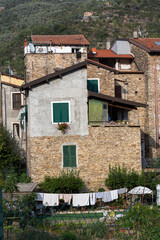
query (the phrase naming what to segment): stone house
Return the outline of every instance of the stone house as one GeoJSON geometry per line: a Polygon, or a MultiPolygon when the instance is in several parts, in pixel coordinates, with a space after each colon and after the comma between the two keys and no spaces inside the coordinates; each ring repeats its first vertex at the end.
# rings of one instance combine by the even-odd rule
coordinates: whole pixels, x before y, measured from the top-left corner
{"type": "Polygon", "coordinates": [[[135,97],[134,101],[124,98],[115,97],[114,92],[114,87],[115,79],[120,80],[123,86],[127,76],[129,87],[133,81],[132,74],[134,77],[134,81],[138,83],[140,76],[142,79],[143,73],[139,71],[125,73],[91,60],[87,60],[49,74],[36,80],[30,81],[20,88],[26,92],[28,108],[27,150],[27,162],[29,174],[35,182],[39,182],[43,180],[45,175],[56,176],[60,174],[62,170],[74,168],[75,170],[80,171],[80,175],[84,180],[87,187],[91,190],[97,190],[101,187],[105,187],[104,183],[109,169],[109,165],[124,164],[130,169],[130,165],[138,171],[142,170],[141,155],[141,133],[140,126],[141,116],[145,111],[146,105],[140,96],[135,97]],[[63,122],[68,123],[70,128],[64,135],[58,128],[58,123],[63,122]],[[108,121],[110,116],[110,123],[108,121]]]}
{"type": "Polygon", "coordinates": [[[89,47],[89,43],[86,38],[82,35],[31,35],[31,42],[27,42],[25,39],[24,53],[25,57],[25,63],[24,61],[26,72],[26,82],[32,81],[43,76],[46,76],[47,74],[52,73],[60,69],[62,69],[83,61],[87,59],[87,54],[89,47]]]}
{"type": "Polygon", "coordinates": [[[24,83],[24,79],[17,77],[17,76],[1,73],[0,78],[0,108],[1,106],[0,113],[0,117],[2,125],[7,128],[16,139],[20,142],[21,146],[21,148],[24,144],[25,139],[25,135],[23,131],[22,132],[22,127],[20,123],[20,117],[18,120],[18,116],[21,108],[25,103],[23,94],[19,91],[20,86],[24,83]]]}
{"type": "Polygon", "coordinates": [[[160,120],[159,122],[160,116],[160,61],[160,38],[133,38],[129,40],[132,54],[133,53],[136,64],[140,71],[144,71],[145,87],[146,102],[148,106],[147,109],[147,116],[145,136],[146,158],[148,159],[148,163],[152,163],[149,161],[159,155],[159,142],[160,120]]]}

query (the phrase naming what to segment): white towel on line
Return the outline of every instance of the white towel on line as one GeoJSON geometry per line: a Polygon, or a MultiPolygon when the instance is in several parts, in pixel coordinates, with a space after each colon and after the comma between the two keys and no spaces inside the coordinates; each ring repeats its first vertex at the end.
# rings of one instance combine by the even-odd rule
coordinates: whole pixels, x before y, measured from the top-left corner
{"type": "Polygon", "coordinates": [[[37,196],[35,200],[38,201],[43,201],[44,193],[36,193],[37,196]]]}
{"type": "Polygon", "coordinates": [[[104,192],[102,200],[104,202],[111,202],[112,200],[111,192],[109,191],[105,191],[107,192],[104,192]]]}
{"type": "Polygon", "coordinates": [[[59,199],[63,199],[65,203],[68,203],[70,205],[72,197],[72,194],[60,194],[59,197],[59,199]]]}
{"type": "Polygon", "coordinates": [[[96,195],[96,199],[103,198],[103,196],[104,192],[97,192],[96,195]]]}
{"type": "Polygon", "coordinates": [[[59,205],[59,201],[58,194],[56,194],[44,193],[43,204],[46,206],[58,206],[59,205]]]}
{"type": "Polygon", "coordinates": [[[127,192],[127,188],[122,188],[117,190],[118,192],[118,194],[123,194],[127,192]]]}
{"type": "Polygon", "coordinates": [[[90,198],[90,205],[95,205],[96,201],[96,193],[91,193],[89,194],[90,198]]]}
{"type": "Polygon", "coordinates": [[[118,199],[118,191],[116,190],[112,190],[111,192],[110,190],[112,201],[118,199]]]}
{"type": "Polygon", "coordinates": [[[74,207],[81,206],[88,206],[89,204],[89,193],[85,193],[81,194],[73,194],[73,205],[74,207]]]}

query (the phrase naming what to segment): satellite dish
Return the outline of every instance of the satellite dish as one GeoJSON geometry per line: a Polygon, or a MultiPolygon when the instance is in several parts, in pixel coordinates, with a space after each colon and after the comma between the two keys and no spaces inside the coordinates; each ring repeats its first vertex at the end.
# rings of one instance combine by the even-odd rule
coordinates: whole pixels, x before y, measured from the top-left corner
{"type": "Polygon", "coordinates": [[[34,45],[32,43],[28,43],[30,44],[28,45],[31,52],[34,53],[35,51],[34,45]]]}

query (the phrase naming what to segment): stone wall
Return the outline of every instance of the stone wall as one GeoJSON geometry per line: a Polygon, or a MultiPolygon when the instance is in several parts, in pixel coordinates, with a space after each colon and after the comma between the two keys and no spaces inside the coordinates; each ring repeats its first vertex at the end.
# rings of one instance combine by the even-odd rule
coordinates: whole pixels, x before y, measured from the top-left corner
{"type": "Polygon", "coordinates": [[[45,176],[58,176],[64,169],[62,163],[62,148],[63,144],[75,144],[77,147],[78,165],[75,169],[79,171],[80,169],[80,176],[85,182],[87,186],[90,190],[97,190],[101,187],[105,187],[104,182],[107,176],[109,168],[109,165],[122,164],[124,163],[128,169],[133,168],[140,173],[141,169],[141,149],[140,128],[131,126],[117,126],[111,126],[103,127],[105,126],[97,127],[89,126],[89,136],[67,135],[63,135],[55,137],[40,137],[28,138],[30,148],[30,152],[28,152],[28,166],[30,170],[29,174],[34,182],[42,182],[45,176]]]}
{"type": "Polygon", "coordinates": [[[148,161],[152,158],[157,156],[156,143],[156,90],[157,88],[157,98],[158,112],[157,117],[159,129],[160,129],[160,120],[159,122],[160,116],[160,65],[160,56],[158,55],[150,54],[142,49],[138,47],[131,44],[131,50],[135,57],[135,60],[139,68],[143,71],[144,71],[145,81],[145,91],[147,103],[148,104],[146,118],[147,118],[146,122],[146,126],[145,129],[147,141],[146,142],[146,155],[148,159],[148,161]]]}
{"type": "Polygon", "coordinates": [[[81,58],[77,58],[75,53],[71,54],[72,53],[56,54],[57,53],[51,54],[26,54],[25,57],[26,79],[26,82],[29,82],[39,78],[47,75],[48,74],[52,73],[56,70],[65,68],[71,66],[75,64],[86,60],[87,58],[87,48],[84,48],[84,52],[81,54],[81,58]]]}
{"type": "MultiPolygon", "coordinates": [[[[144,74],[140,73],[128,74],[129,73],[123,74],[117,74],[108,70],[95,66],[91,64],[87,64],[87,77],[90,78],[98,78],[100,81],[100,93],[115,97],[115,92],[114,88],[115,80],[122,88],[122,98],[126,100],[138,102],[146,104],[147,102],[146,90],[145,88],[146,86],[145,81],[144,74]],[[127,84],[124,83],[126,82],[127,84]]],[[[138,110],[133,110],[129,112],[129,120],[130,124],[136,125],[140,125],[143,131],[146,131],[147,112],[146,108],[138,108],[138,110]]]]}

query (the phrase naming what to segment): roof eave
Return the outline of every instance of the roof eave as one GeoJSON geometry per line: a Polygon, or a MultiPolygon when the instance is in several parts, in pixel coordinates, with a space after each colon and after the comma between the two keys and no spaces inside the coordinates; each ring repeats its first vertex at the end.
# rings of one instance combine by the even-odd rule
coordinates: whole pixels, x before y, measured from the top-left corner
{"type": "Polygon", "coordinates": [[[59,78],[63,75],[68,73],[72,71],[74,71],[83,67],[87,67],[87,62],[85,61],[79,63],[69,67],[55,72],[47,75],[45,76],[28,83],[24,85],[20,88],[22,90],[20,91],[26,90],[30,90],[31,88],[43,83],[47,83],[52,80],[59,78]]]}
{"type": "Polygon", "coordinates": [[[136,108],[137,110],[137,107],[144,107],[144,109],[147,105],[142,103],[131,101],[126,100],[114,97],[113,97],[106,95],[102,94],[89,91],[88,92],[88,97],[91,97],[100,99],[112,102],[113,103],[117,103],[121,105],[124,105],[131,108],[131,109],[135,109],[136,108]]]}

